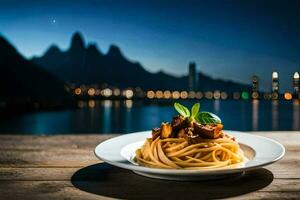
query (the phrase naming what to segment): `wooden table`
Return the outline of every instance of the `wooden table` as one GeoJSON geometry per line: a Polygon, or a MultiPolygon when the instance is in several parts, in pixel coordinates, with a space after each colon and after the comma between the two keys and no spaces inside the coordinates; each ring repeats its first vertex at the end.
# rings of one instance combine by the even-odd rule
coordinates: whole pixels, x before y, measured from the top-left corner
{"type": "Polygon", "coordinates": [[[279,141],[285,146],[287,151],[285,157],[280,161],[267,167],[249,172],[240,178],[202,182],[177,182],[152,179],[139,176],[129,171],[113,167],[98,160],[94,155],[93,150],[96,144],[116,135],[92,135],[28,136],[0,135],[0,200],[20,199],[24,200],[45,199],[106,199],[110,198],[127,199],[167,199],[171,197],[175,199],[199,199],[218,198],[259,199],[263,198],[270,199],[300,198],[300,132],[254,132],[250,134],[263,135],[279,141]]]}

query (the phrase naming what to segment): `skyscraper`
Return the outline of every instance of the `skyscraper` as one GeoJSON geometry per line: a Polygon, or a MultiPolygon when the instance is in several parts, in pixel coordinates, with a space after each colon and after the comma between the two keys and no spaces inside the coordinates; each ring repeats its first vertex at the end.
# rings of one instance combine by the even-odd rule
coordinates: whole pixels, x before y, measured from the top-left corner
{"type": "Polygon", "coordinates": [[[252,75],[252,92],[258,92],[259,90],[259,80],[258,76],[254,75],[253,77],[252,75]]]}
{"type": "Polygon", "coordinates": [[[293,76],[293,84],[294,94],[296,98],[300,98],[300,88],[299,90],[300,86],[300,77],[298,72],[295,72],[293,76]]]}
{"type": "Polygon", "coordinates": [[[253,99],[258,99],[259,97],[259,80],[258,76],[254,75],[253,77],[252,75],[252,95],[251,95],[253,99]]]}
{"type": "Polygon", "coordinates": [[[272,75],[272,92],[274,93],[278,93],[279,91],[279,84],[278,73],[277,72],[273,72],[272,75]]]}
{"type": "Polygon", "coordinates": [[[192,91],[196,91],[198,88],[198,75],[196,69],[196,63],[194,62],[190,62],[189,65],[189,90],[192,91]]]}

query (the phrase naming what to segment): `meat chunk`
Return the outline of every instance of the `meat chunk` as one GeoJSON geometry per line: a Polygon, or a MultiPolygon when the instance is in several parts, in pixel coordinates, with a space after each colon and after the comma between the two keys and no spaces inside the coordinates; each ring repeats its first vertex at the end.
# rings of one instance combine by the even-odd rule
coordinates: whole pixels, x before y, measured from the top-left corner
{"type": "Polygon", "coordinates": [[[152,131],[152,139],[154,140],[158,137],[160,136],[161,130],[160,128],[153,128],[152,131]]]}
{"type": "Polygon", "coordinates": [[[172,131],[172,126],[168,123],[162,123],[161,126],[161,132],[160,134],[161,138],[167,138],[171,137],[172,131]]]}
{"type": "Polygon", "coordinates": [[[189,127],[182,129],[178,132],[178,136],[176,137],[181,138],[185,138],[185,139],[197,137],[197,135],[196,137],[193,133],[194,129],[192,127],[189,127]]]}
{"type": "Polygon", "coordinates": [[[198,135],[203,138],[214,139],[222,137],[223,135],[221,129],[222,131],[223,125],[221,124],[212,125],[208,124],[204,125],[196,123],[193,124],[194,130],[194,134],[197,135],[198,135]]]}
{"type": "Polygon", "coordinates": [[[187,128],[189,125],[189,121],[188,119],[178,115],[178,116],[173,117],[171,125],[172,125],[173,131],[177,133],[182,129],[187,128]]]}
{"type": "Polygon", "coordinates": [[[187,138],[187,133],[186,135],[185,129],[181,129],[178,133],[178,138],[187,138]]]}
{"type": "Polygon", "coordinates": [[[194,132],[194,128],[190,127],[183,129],[181,129],[178,133],[178,138],[183,138],[187,140],[189,144],[195,144],[199,143],[203,141],[203,137],[202,139],[199,135],[196,135],[192,132],[194,132]]]}

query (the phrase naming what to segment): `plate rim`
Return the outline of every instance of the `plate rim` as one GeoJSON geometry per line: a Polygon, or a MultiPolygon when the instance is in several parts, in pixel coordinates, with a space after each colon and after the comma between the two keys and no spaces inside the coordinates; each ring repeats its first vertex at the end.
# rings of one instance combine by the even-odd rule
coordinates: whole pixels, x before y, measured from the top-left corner
{"type": "MultiPolygon", "coordinates": [[[[108,139],[100,143],[95,147],[94,152],[95,156],[102,161],[117,167],[133,171],[139,171],[145,173],[157,174],[174,175],[213,175],[224,174],[235,173],[243,171],[247,171],[263,167],[269,165],[282,159],[286,152],[284,145],[277,141],[273,139],[259,135],[254,135],[250,133],[240,131],[230,130],[223,130],[226,132],[245,135],[251,137],[257,138],[271,142],[275,144],[280,147],[281,153],[276,158],[266,162],[259,164],[251,166],[246,166],[238,168],[228,169],[201,170],[194,170],[174,169],[152,168],[131,164],[125,157],[124,160],[128,161],[125,163],[120,163],[112,161],[108,159],[104,158],[97,154],[97,151],[100,147],[102,145],[109,142],[114,139],[124,137],[129,137],[134,134],[147,134],[151,133],[151,129],[146,131],[142,131],[134,132],[122,135],[108,139]]],[[[253,147],[251,145],[246,143],[247,146],[253,147]]]]}

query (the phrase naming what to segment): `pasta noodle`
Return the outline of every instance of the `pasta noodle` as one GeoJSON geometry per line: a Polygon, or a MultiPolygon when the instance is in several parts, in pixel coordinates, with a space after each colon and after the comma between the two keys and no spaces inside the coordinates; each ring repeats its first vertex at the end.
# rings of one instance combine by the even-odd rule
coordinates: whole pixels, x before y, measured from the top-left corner
{"type": "Polygon", "coordinates": [[[207,139],[195,144],[191,144],[184,138],[172,138],[162,139],[158,136],[156,139],[148,138],[140,149],[136,149],[136,160],[140,165],[154,168],[177,169],[184,169],[201,170],[234,168],[243,166],[245,159],[243,152],[240,148],[239,144],[231,138],[227,137],[212,139],[207,139]]]}

